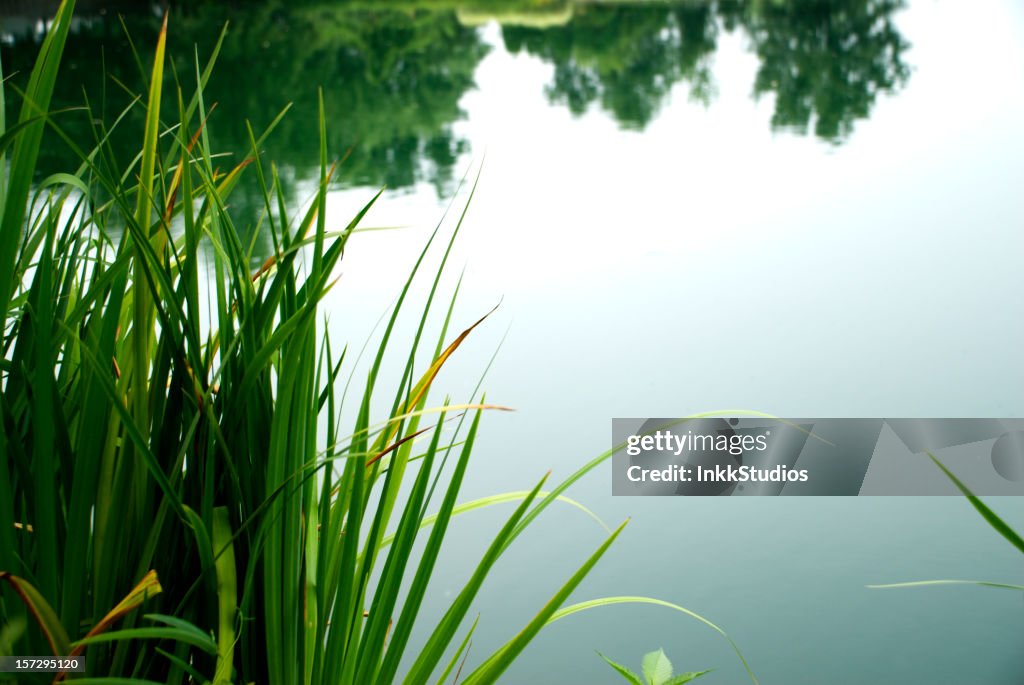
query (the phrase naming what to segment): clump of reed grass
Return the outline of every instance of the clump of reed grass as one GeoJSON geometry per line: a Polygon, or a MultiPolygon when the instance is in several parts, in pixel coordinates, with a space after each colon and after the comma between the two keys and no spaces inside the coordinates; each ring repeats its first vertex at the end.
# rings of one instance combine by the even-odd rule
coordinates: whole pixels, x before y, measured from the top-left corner
{"type": "MultiPolygon", "coordinates": [[[[432,275],[425,268],[437,231],[410,272],[354,399],[337,391],[347,356],[325,330],[323,304],[347,245],[373,201],[339,227],[325,213],[331,175],[321,101],[319,182],[312,204],[302,213],[291,210],[276,167],[259,153],[280,117],[262,133],[249,129],[251,156],[227,169],[209,145],[207,84],[220,44],[190,75],[165,74],[166,19],[137,107],[144,108],[146,124],[139,154],[122,168],[108,148],[112,125],[95,118],[93,141],[70,140],[49,106],[75,3],[65,0],[56,14],[23,93],[20,118],[12,126],[0,121],[0,151],[11,156],[0,189],[0,559],[0,648],[19,654],[87,655],[89,672],[82,683],[422,683],[460,672],[475,624],[464,626],[473,601],[490,570],[517,536],[571,485],[612,453],[594,459],[548,493],[541,478],[530,491],[462,504],[457,501],[487,404],[482,398],[429,404],[437,374],[475,327],[450,335],[455,295],[449,296],[438,339],[429,342],[423,332],[438,306],[444,257],[432,275]],[[453,515],[509,499],[519,502],[423,645],[410,644],[453,515]],[[234,219],[230,200],[242,174],[255,175],[266,207],[259,230],[270,236],[274,255],[252,270],[253,243],[234,219]],[[66,144],[78,153],[80,167],[42,179],[33,178],[44,135],[47,144],[66,144]],[[379,379],[386,354],[404,361],[400,382],[386,388],[379,379]],[[425,281],[430,292],[424,307],[410,314],[404,304],[413,286],[425,281]],[[392,334],[400,315],[418,320],[415,336],[401,345],[392,334]],[[383,396],[391,408],[385,417],[373,415],[371,401],[383,396]],[[339,419],[344,403],[353,403],[354,425],[343,426],[339,419]]],[[[564,602],[623,530],[615,528],[524,628],[460,679],[467,685],[494,682],[547,623],[594,606],[649,598],[609,598],[563,607],[564,602]]]]}

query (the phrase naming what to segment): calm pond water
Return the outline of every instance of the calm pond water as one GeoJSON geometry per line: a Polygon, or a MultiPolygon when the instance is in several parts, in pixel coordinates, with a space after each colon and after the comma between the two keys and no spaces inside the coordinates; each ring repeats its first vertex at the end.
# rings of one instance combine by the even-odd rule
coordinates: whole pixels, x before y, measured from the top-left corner
{"type": "MultiPolygon", "coordinates": [[[[383,9],[265,2],[233,18],[210,95],[220,106],[210,128],[220,145],[244,155],[242,115],[263,127],[288,100],[296,105],[267,144],[298,200],[309,195],[316,161],[315,86],[324,84],[332,157],[351,149],[331,198],[330,216],[345,221],[384,184],[389,188],[366,223],[403,229],[363,234],[349,251],[331,311],[339,335],[359,346],[396,295],[402,278],[465,173],[483,169],[452,260],[465,273],[456,325],[467,325],[500,301],[500,307],[440,379],[456,399],[466,399],[507,332],[485,382],[489,400],[518,409],[486,418],[466,498],[529,487],[550,468],[557,481],[609,446],[612,416],[678,416],[711,409],[752,408],[783,416],[1023,416],[1021,320],[1024,136],[1024,5],[1014,1],[837,1],[663,5],[489,3],[383,9]]],[[[904,683],[1012,685],[1024,680],[1024,603],[1017,594],[974,588],[872,591],[865,584],[929,578],[969,578],[1021,583],[1020,557],[959,498],[612,499],[610,471],[599,469],[570,493],[608,522],[633,521],[576,596],[643,594],[678,603],[705,615],[731,632],[763,684],[904,683]]],[[[655,607],[617,607],[570,618],[548,629],[508,674],[507,682],[616,682],[594,650],[635,667],[643,653],[662,646],[681,670],[716,669],[701,683],[743,683],[743,670],[725,641],[695,621],[655,607]]],[[[602,530],[574,508],[553,510],[512,548],[478,599],[482,619],[469,658],[480,657],[508,638],[602,540],[602,530]]],[[[426,607],[439,614],[463,581],[507,508],[461,519],[426,607]]],[[[70,64],[96,93],[104,81],[95,66],[100,45],[111,70],[135,68],[116,27],[96,6],[79,27],[70,64]]],[[[210,48],[226,11],[199,4],[172,13],[172,43],[210,48]]],[[[28,64],[34,20],[13,15],[4,21],[3,67],[8,74],[28,64]]],[[[139,45],[149,45],[160,20],[150,15],[127,18],[139,45]]],[[[1024,526],[1024,502],[1003,497],[993,503],[1007,518],[1024,526]]],[[[59,166],[63,153],[54,147],[43,162],[59,166]]],[[[109,108],[119,96],[108,84],[109,108]]]]}

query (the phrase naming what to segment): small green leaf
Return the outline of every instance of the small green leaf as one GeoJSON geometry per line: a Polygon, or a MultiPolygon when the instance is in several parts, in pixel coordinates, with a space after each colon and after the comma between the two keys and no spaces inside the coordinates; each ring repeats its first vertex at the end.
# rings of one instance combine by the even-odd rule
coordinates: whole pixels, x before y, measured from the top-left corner
{"type": "Polygon", "coordinates": [[[641,679],[634,673],[627,668],[613,661],[599,652],[597,652],[600,657],[629,682],[633,685],[644,685],[641,679]]]}
{"type": "Polygon", "coordinates": [[[673,668],[671,663],[662,648],[644,655],[642,662],[642,671],[649,685],[663,685],[668,679],[672,677],[673,668]]]}
{"type": "Polygon", "coordinates": [[[674,676],[664,683],[664,685],[684,685],[710,672],[710,669],[697,672],[688,672],[680,674],[674,676]]]}

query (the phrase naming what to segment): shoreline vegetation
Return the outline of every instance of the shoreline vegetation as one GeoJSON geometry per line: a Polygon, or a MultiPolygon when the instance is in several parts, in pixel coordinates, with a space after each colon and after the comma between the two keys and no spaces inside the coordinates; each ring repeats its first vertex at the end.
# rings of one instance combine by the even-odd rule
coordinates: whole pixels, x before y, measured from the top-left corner
{"type": "Polygon", "coordinates": [[[222,157],[211,144],[209,81],[226,36],[223,32],[209,55],[182,68],[168,56],[166,14],[150,57],[141,41],[130,48],[147,86],[111,118],[87,98],[82,106],[90,127],[71,135],[52,103],[72,23],[73,0],[64,0],[54,16],[23,88],[5,87],[0,94],[18,101],[18,120],[0,120],[0,210],[0,575],[0,653],[88,657],[87,683],[352,683],[495,682],[547,624],[584,610],[626,603],[662,606],[702,622],[730,641],[752,682],[758,682],[736,646],[720,627],[682,607],[647,597],[609,597],[565,605],[627,523],[615,527],[528,621],[489,657],[470,653],[475,595],[508,546],[554,502],[570,502],[564,491],[610,456],[602,453],[555,487],[540,478],[530,490],[466,503],[458,497],[484,413],[501,409],[479,394],[455,403],[432,386],[440,370],[486,316],[459,333],[454,323],[458,290],[445,296],[438,285],[462,217],[446,241],[437,229],[408,275],[365,376],[353,378],[353,394],[338,392],[352,365],[345,345],[327,334],[322,305],[347,245],[375,198],[347,223],[326,215],[326,195],[337,174],[321,92],[312,120],[318,132],[317,197],[303,213],[291,210],[279,169],[263,148],[287,114],[283,110],[262,130],[245,123],[249,152],[240,161],[222,157]],[[452,517],[504,501],[516,504],[448,608],[439,618],[420,615],[452,517]],[[254,239],[238,221],[231,200],[246,175],[260,188],[259,232],[270,237],[272,255],[253,271],[254,239]],[[110,141],[132,111],[145,122],[134,155],[115,155],[110,141]],[[40,152],[60,144],[75,152],[75,165],[37,177],[40,152]],[[409,341],[391,336],[400,315],[418,323],[409,341]],[[390,387],[379,379],[386,360],[405,370],[390,387]],[[430,293],[419,312],[403,306],[413,288],[430,293]],[[339,423],[342,407],[355,407],[353,426],[339,423]],[[428,625],[426,642],[413,644],[413,627],[428,625]],[[385,418],[372,413],[381,398],[391,407],[385,418]],[[436,339],[426,336],[428,320],[442,328],[436,339]],[[200,266],[202,248],[212,255],[208,272],[200,266]]]}

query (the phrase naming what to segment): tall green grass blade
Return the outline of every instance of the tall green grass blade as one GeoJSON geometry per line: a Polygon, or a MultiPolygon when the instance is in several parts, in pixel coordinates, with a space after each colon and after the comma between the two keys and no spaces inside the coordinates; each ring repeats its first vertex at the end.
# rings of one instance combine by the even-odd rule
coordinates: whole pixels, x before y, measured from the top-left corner
{"type": "MultiPolygon", "coordinates": [[[[63,0],[56,13],[41,47],[39,56],[29,78],[18,123],[28,124],[20,131],[14,144],[6,185],[3,189],[3,214],[0,220],[0,245],[11,246],[18,244],[24,222],[27,202],[35,171],[43,134],[44,124],[42,117],[48,113],[60,62],[70,27],[74,0],[63,0]]],[[[6,322],[12,294],[16,285],[14,267],[15,251],[8,249],[0,250],[0,322],[6,322]]],[[[0,344],[4,340],[5,324],[0,331],[0,344]]]]}
{"type": "Polygon", "coordinates": [[[483,685],[495,682],[534,638],[604,554],[628,523],[627,519],[614,531],[556,593],[533,619],[514,637],[469,675],[463,685],[483,685]]]}
{"type": "MultiPolygon", "coordinates": [[[[409,685],[427,681],[439,662],[489,572],[505,548],[505,543],[532,503],[546,480],[547,475],[535,487],[528,498],[523,501],[497,534],[472,575],[436,627],[403,681],[409,685]]],[[[474,435],[479,418],[478,414],[471,429],[470,436],[474,435]]],[[[435,524],[434,532],[444,530],[435,524]]],[[[467,437],[467,450],[472,442],[467,437]]]]}
{"type": "MultiPolygon", "coordinates": [[[[7,138],[7,132],[6,107],[7,105],[4,84],[5,79],[2,61],[0,59],[0,139],[7,138]]],[[[0,193],[0,218],[3,218],[7,186],[7,180],[6,155],[7,145],[0,145],[0,189],[4,189],[0,193]]]]}
{"type": "MultiPolygon", "coordinates": [[[[194,683],[204,683],[207,679],[196,669],[189,663],[180,657],[157,647],[154,651],[164,657],[180,670],[180,674],[182,678],[187,675],[194,683]]],[[[181,678],[174,680],[174,670],[169,675],[168,683],[181,683],[181,678]]]]}
{"type": "Polygon", "coordinates": [[[171,627],[187,631],[191,631],[197,638],[203,640],[204,650],[209,652],[210,636],[202,631],[192,623],[176,617],[162,614],[151,613],[145,614],[144,618],[150,621],[163,624],[171,627]]]}
{"type": "Polygon", "coordinates": [[[468,649],[471,644],[471,640],[479,621],[479,615],[477,615],[463,640],[459,645],[449,662],[437,681],[437,685],[442,685],[447,679],[456,665],[462,663],[459,659],[464,659],[463,654],[468,655],[468,649]]]}
{"type": "MultiPolygon", "coordinates": [[[[158,38],[149,85],[149,94],[146,112],[146,120],[135,212],[135,223],[144,234],[135,240],[150,240],[151,213],[153,202],[154,175],[160,126],[160,110],[167,31],[166,14],[158,38]]],[[[149,283],[149,278],[145,271],[144,260],[137,254],[134,269],[133,325],[132,332],[134,360],[134,371],[132,399],[134,421],[144,439],[149,435],[149,403],[148,388],[151,339],[152,295],[144,285],[149,283]]]]}
{"type": "Polygon", "coordinates": [[[35,344],[32,366],[35,372],[30,380],[32,387],[33,445],[34,503],[32,518],[37,542],[36,549],[40,561],[36,579],[43,596],[57,599],[59,595],[58,573],[59,537],[65,523],[59,515],[54,485],[57,481],[59,467],[55,455],[55,435],[61,418],[55,415],[56,393],[53,374],[56,357],[51,336],[54,317],[52,293],[54,288],[52,255],[54,248],[55,218],[51,217],[45,229],[45,238],[42,254],[31,290],[32,309],[27,313],[35,344]]]}
{"type": "MultiPolygon", "coordinates": [[[[927,452],[929,457],[953,483],[992,528],[1011,543],[1017,549],[1024,552],[1024,539],[983,502],[951,471],[931,452],[927,452]]],[[[969,585],[1024,591],[1024,586],[990,581],[958,580],[924,580],[898,583],[866,585],[871,589],[889,589],[922,587],[946,585],[969,585]]]]}
{"type": "MultiPolygon", "coordinates": [[[[452,517],[478,510],[510,502],[521,501],[530,495],[530,491],[516,491],[480,498],[457,505],[451,512],[452,517]]],[[[595,522],[609,535],[612,531],[602,519],[581,503],[568,497],[558,495],[555,500],[569,505],[582,512],[595,522]]],[[[426,528],[432,525],[438,518],[438,514],[432,514],[424,517],[420,523],[420,528],[426,528]]],[[[391,534],[382,538],[381,547],[390,545],[394,539],[395,535],[391,534]]],[[[542,490],[537,496],[543,498],[550,493],[542,490]]]]}
{"type": "Polygon", "coordinates": [[[157,680],[147,680],[143,678],[129,678],[108,677],[104,678],[75,678],[75,685],[167,685],[157,680]]]}
{"type": "Polygon", "coordinates": [[[901,588],[924,587],[946,585],[970,585],[1014,590],[1017,591],[1024,591],[1024,585],[1007,584],[988,581],[964,580],[925,580],[923,581],[915,581],[885,584],[877,584],[867,585],[866,587],[872,589],[892,589],[901,588]]]}
{"type": "Polygon", "coordinates": [[[76,656],[82,653],[82,648],[89,644],[88,640],[101,637],[112,626],[126,616],[143,606],[149,600],[163,591],[155,572],[150,571],[142,579],[115,607],[106,613],[89,631],[83,640],[73,644],[69,655],[76,656]]]}
{"type": "Polygon", "coordinates": [[[33,585],[24,579],[7,572],[0,572],[0,580],[10,585],[29,611],[31,615],[41,630],[54,656],[66,656],[70,654],[70,640],[53,608],[33,585]]]}
{"type": "Polygon", "coordinates": [[[125,640],[168,640],[180,642],[197,647],[209,654],[216,654],[217,650],[216,644],[207,637],[197,635],[195,631],[169,627],[157,627],[153,628],[138,628],[106,632],[82,639],[73,643],[73,649],[78,650],[94,645],[125,640]]]}
{"type": "MultiPolygon", "coordinates": [[[[471,425],[468,435],[455,465],[433,527],[426,543],[412,580],[405,604],[396,623],[389,648],[375,675],[377,679],[387,682],[395,679],[401,657],[405,650],[440,553],[442,545],[468,465],[469,458],[482,414],[478,411],[471,425]]],[[[425,660],[420,667],[424,670],[424,678],[429,674],[425,660]]],[[[443,424],[439,420],[437,437],[443,424]]],[[[433,454],[437,452],[435,444],[433,454]]]]}
{"type": "Polygon", "coordinates": [[[972,505],[993,529],[1020,551],[1024,553],[1024,539],[983,502],[956,476],[930,452],[927,453],[929,457],[967,498],[972,505]]]}
{"type": "Polygon", "coordinates": [[[425,461],[421,465],[409,496],[396,533],[396,542],[391,548],[382,572],[373,601],[368,623],[365,629],[359,661],[355,674],[357,682],[367,682],[373,679],[385,649],[385,641],[404,575],[419,528],[420,513],[430,480],[432,464],[440,443],[444,415],[442,414],[435,428],[425,461]]]}
{"type": "Polygon", "coordinates": [[[235,622],[237,610],[237,581],[234,550],[231,541],[232,537],[228,509],[224,507],[216,507],[213,513],[213,531],[212,542],[214,549],[219,550],[216,565],[218,609],[217,662],[213,685],[232,682],[235,640],[235,622]]]}

